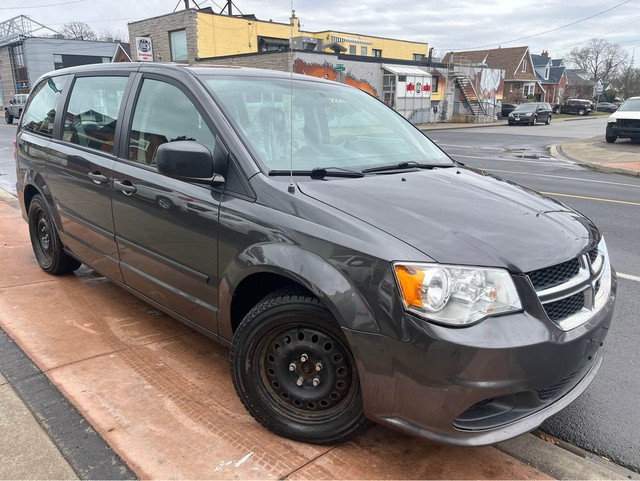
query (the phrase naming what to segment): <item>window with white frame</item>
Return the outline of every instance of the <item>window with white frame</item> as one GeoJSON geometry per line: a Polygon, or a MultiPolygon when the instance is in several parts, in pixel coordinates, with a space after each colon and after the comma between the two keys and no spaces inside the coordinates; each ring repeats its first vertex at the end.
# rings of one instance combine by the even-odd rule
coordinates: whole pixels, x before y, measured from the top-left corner
{"type": "Polygon", "coordinates": [[[528,72],[527,71],[527,64],[526,60],[523,60],[522,63],[522,70],[520,70],[524,73],[528,72]]]}
{"type": "Polygon", "coordinates": [[[350,45],[349,48],[350,49],[349,53],[352,55],[356,55],[356,45],[350,45]]]}
{"type": "Polygon", "coordinates": [[[361,55],[366,56],[368,55],[368,48],[365,46],[361,46],[361,55]]]}
{"type": "Polygon", "coordinates": [[[178,30],[170,32],[170,45],[171,61],[188,61],[186,30],[178,30]]]}

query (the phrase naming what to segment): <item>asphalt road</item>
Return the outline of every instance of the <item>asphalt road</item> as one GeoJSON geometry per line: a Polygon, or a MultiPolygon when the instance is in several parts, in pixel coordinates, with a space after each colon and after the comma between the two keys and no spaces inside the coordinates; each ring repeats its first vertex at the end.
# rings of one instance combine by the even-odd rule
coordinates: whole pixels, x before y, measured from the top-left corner
{"type": "Polygon", "coordinates": [[[618,297],[614,321],[607,340],[603,366],[596,380],[578,400],[543,425],[543,430],[561,439],[608,458],[640,473],[640,351],[638,344],[640,335],[640,179],[621,175],[596,172],[571,163],[550,158],[547,146],[565,141],[604,135],[606,117],[554,122],[549,126],[513,126],[434,131],[426,133],[453,157],[470,166],[481,168],[528,187],[544,192],[586,215],[596,223],[605,235],[613,264],[621,276],[618,281],[618,297]]]}
{"type": "MultiPolygon", "coordinates": [[[[640,258],[638,246],[640,242],[640,179],[614,174],[597,173],[569,162],[550,158],[547,146],[564,141],[603,135],[606,117],[554,122],[549,126],[513,126],[431,131],[427,134],[453,157],[471,166],[481,168],[536,190],[547,193],[588,216],[600,227],[606,237],[613,264],[620,274],[615,319],[606,344],[606,355],[600,374],[584,395],[566,409],[545,423],[543,429],[552,435],[610,459],[640,473],[640,376],[637,371],[640,364],[640,321],[640,258]]],[[[13,159],[13,138],[16,127],[0,124],[0,187],[15,194],[15,173],[13,159]]]]}

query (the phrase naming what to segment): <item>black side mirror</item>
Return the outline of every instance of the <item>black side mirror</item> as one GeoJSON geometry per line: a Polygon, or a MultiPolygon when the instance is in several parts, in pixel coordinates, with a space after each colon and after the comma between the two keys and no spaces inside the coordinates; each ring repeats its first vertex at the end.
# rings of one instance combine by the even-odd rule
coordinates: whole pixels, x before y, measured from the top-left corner
{"type": "Polygon", "coordinates": [[[172,177],[188,181],[213,185],[218,185],[224,183],[225,179],[214,168],[214,159],[210,151],[206,146],[194,141],[175,141],[161,144],[156,151],[156,162],[159,173],[172,177]]]}
{"type": "Polygon", "coordinates": [[[16,102],[13,100],[14,99],[10,100],[10,104],[12,105],[16,102]]]}

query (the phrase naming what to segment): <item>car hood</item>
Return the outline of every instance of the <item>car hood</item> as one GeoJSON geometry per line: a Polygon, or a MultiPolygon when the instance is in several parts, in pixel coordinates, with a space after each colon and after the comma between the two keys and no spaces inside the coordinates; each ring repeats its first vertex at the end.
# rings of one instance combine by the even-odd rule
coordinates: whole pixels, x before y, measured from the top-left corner
{"type": "Polygon", "coordinates": [[[610,123],[619,119],[629,119],[636,120],[640,119],[640,111],[632,111],[630,110],[626,111],[622,111],[618,110],[610,116],[608,120],[610,123]]]}
{"type": "Polygon", "coordinates": [[[364,178],[301,182],[297,185],[304,194],[368,223],[416,248],[438,263],[503,267],[515,273],[530,271],[569,260],[597,242],[599,235],[597,228],[587,218],[558,202],[510,182],[462,168],[444,168],[397,174],[368,176],[364,178]]]}

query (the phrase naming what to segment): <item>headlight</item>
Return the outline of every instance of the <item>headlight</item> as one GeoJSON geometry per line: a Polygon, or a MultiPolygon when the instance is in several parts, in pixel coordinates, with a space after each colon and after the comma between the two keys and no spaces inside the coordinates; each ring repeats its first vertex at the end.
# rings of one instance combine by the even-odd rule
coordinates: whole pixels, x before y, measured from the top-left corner
{"type": "Polygon", "coordinates": [[[529,112],[524,115],[527,117],[529,117],[533,115],[531,112],[529,112]]]}
{"type": "Polygon", "coordinates": [[[509,116],[510,117],[514,117],[514,114],[513,113],[509,113],[508,117],[509,116]]]}
{"type": "Polygon", "coordinates": [[[406,310],[429,320],[455,326],[461,326],[473,323],[489,316],[522,310],[522,306],[514,284],[510,274],[505,269],[431,264],[393,263],[394,270],[404,304],[406,310]]]}

